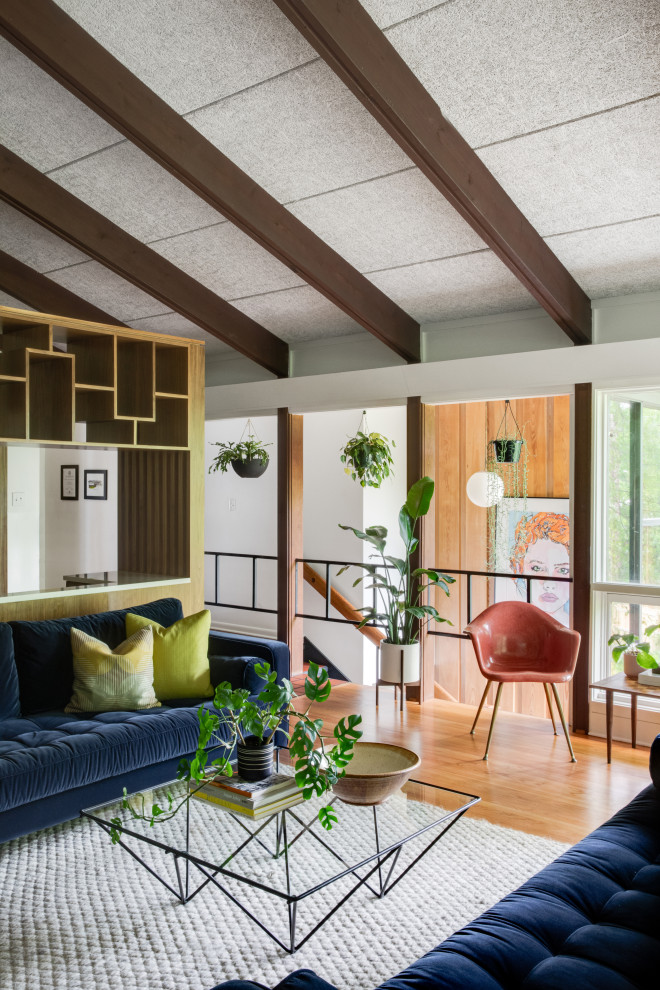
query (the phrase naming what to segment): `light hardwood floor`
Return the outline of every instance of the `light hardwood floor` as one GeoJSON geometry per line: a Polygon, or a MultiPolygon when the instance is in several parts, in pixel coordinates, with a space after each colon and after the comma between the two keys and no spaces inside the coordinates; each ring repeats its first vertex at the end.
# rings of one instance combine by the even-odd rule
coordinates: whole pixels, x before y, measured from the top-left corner
{"type": "MultiPolygon", "coordinates": [[[[548,720],[505,713],[498,715],[488,763],[482,760],[492,708],[484,709],[475,736],[468,734],[476,711],[470,706],[437,700],[420,705],[408,701],[402,714],[394,703],[392,689],[381,689],[381,707],[375,708],[375,688],[343,683],[333,685],[331,698],[314,710],[315,717],[323,717],[326,727],[332,727],[344,714],[359,713],[363,716],[363,739],[404,745],[423,757],[418,779],[481,796],[481,802],[468,813],[508,827],[573,844],[607,819],[649,783],[648,748],[632,749],[629,745],[613,743],[613,763],[607,766],[605,740],[579,735],[571,736],[578,763],[571,763],[563,734],[554,737],[548,720]]],[[[296,703],[305,706],[304,697],[296,703]]]]}

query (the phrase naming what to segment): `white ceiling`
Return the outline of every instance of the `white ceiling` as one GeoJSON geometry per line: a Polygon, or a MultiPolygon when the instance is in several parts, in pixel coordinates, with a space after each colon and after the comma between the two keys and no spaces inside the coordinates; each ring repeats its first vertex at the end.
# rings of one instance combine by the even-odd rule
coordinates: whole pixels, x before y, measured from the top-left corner
{"type": "MultiPolygon", "coordinates": [[[[61,7],[234,162],[421,323],[529,308],[536,303],[298,34],[270,0],[102,0],[59,0],[61,7]]],[[[444,0],[363,0],[363,4],[450,119],[591,297],[660,290],[660,0],[444,0]]],[[[16,153],[111,220],[288,342],[366,332],[110,127],[10,45],[0,39],[0,110],[4,142],[16,153]]],[[[7,207],[0,207],[0,247],[135,327],[192,334],[191,324],[7,207]]]]}

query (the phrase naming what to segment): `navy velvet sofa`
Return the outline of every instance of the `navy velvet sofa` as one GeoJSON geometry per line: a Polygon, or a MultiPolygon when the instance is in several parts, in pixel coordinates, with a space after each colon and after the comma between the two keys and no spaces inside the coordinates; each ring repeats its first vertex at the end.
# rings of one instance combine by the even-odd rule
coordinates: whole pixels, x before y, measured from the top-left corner
{"type": "MultiPolygon", "coordinates": [[[[0,622],[0,842],[77,817],[81,809],[120,797],[124,786],[131,792],[158,785],[174,778],[180,758],[194,754],[198,733],[197,706],[208,699],[178,699],[152,710],[75,715],[63,711],[71,696],[73,676],[70,630],[73,625],[114,647],[125,639],[125,615],[128,610],[168,626],[183,617],[181,601],[172,597],[132,608],[53,620],[0,622]]],[[[259,659],[269,662],[280,678],[289,676],[289,650],[283,643],[211,631],[209,649],[212,684],[228,679],[235,688],[248,688],[251,694],[257,693],[262,683],[254,668],[259,659]]]]}
{"type": "MultiPolygon", "coordinates": [[[[651,750],[651,784],[607,822],[489,910],[400,973],[385,982],[378,990],[656,990],[660,985],[660,735],[651,750]]],[[[331,985],[310,970],[297,970],[278,985],[277,990],[335,990],[331,985]]],[[[260,984],[232,980],[214,990],[255,990],[260,984]]],[[[347,952],[346,987],[350,987],[350,956],[347,952]]]]}

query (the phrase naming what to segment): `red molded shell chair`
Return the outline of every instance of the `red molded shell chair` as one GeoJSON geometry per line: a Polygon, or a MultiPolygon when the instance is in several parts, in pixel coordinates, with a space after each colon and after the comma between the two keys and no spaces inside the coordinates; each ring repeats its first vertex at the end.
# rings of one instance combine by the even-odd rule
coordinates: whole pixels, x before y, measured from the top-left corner
{"type": "Polygon", "coordinates": [[[491,606],[474,619],[465,629],[473,644],[480,670],[487,683],[471,731],[473,735],[492,681],[498,684],[486,749],[483,759],[487,760],[503,685],[507,682],[543,682],[555,734],[557,733],[551,700],[550,687],[553,693],[570,753],[572,762],[576,762],[556,684],[572,680],[576,664],[580,641],[580,633],[567,628],[534,605],[520,602],[502,602],[491,606]]]}

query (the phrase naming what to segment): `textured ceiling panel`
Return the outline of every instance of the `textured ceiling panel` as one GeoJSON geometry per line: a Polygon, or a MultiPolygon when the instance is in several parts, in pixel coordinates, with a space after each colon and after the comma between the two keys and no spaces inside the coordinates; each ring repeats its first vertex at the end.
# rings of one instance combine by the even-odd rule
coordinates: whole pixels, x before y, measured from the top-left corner
{"type": "Polygon", "coordinates": [[[224,219],[221,215],[131,143],[126,142],[58,170],[51,175],[53,180],[141,241],[146,242],[217,223],[224,219]]]}
{"type": "Polygon", "coordinates": [[[223,298],[230,299],[303,284],[301,280],[286,267],[228,221],[215,226],[184,234],[155,243],[152,248],[223,298]]]}
{"type": "Polygon", "coordinates": [[[362,272],[425,261],[484,248],[484,243],[460,217],[447,201],[416,168],[302,201],[291,206],[291,211],[324,240],[362,272]]]}
{"type": "Polygon", "coordinates": [[[0,36],[0,117],[2,121],[2,143],[42,172],[122,140],[122,135],[96,115],[0,36]]]}
{"type": "Polygon", "coordinates": [[[209,334],[193,323],[177,313],[167,312],[159,315],[129,321],[129,325],[138,330],[180,336],[204,341],[206,345],[205,351],[207,355],[211,354],[234,353],[233,348],[209,334]]]}
{"type": "Polygon", "coordinates": [[[408,167],[411,162],[325,64],[318,62],[221,102],[217,105],[189,116],[188,121],[277,199],[286,202],[408,167]]]}
{"type": "MultiPolygon", "coordinates": [[[[384,28],[438,6],[443,0],[361,0],[362,5],[379,27],[384,28]]],[[[452,2],[452,0],[444,0],[444,2],[452,2]]]]}
{"type": "Polygon", "coordinates": [[[660,97],[642,103],[492,147],[479,152],[481,158],[527,217],[543,236],[660,213],[660,97]]]}
{"type": "Polygon", "coordinates": [[[289,343],[304,340],[342,336],[355,333],[367,333],[358,324],[335,307],[311,287],[306,287],[257,296],[234,302],[235,306],[289,343]]]}
{"type": "Polygon", "coordinates": [[[574,276],[586,292],[593,298],[640,292],[660,290],[660,216],[613,226],[552,237],[548,241],[549,245],[574,276]]]}
{"type": "Polygon", "coordinates": [[[197,0],[193,3],[173,0],[104,0],[101,4],[83,0],[58,0],[59,5],[117,58],[176,110],[183,113],[255,84],[314,58],[316,54],[270,0],[197,0]]]}
{"type": "Polygon", "coordinates": [[[470,145],[477,146],[602,110],[657,93],[660,87],[658,0],[545,0],[531,4],[528,0],[461,0],[444,4],[388,31],[386,35],[470,145]]]}
{"type": "Polygon", "coordinates": [[[536,302],[516,279],[491,252],[485,252],[372,274],[367,276],[392,299],[421,323],[531,308],[536,302]]]}
{"type": "Polygon", "coordinates": [[[0,305],[15,308],[34,311],[34,308],[29,306],[24,302],[13,297],[1,290],[0,291],[0,305]]]}
{"type": "Polygon", "coordinates": [[[127,323],[133,319],[152,315],[163,311],[163,304],[94,261],[48,274],[50,278],[82,298],[94,304],[122,322],[127,323]]]}
{"type": "Polygon", "coordinates": [[[8,205],[0,201],[0,248],[23,263],[41,272],[47,272],[89,260],[87,256],[8,205]]]}

